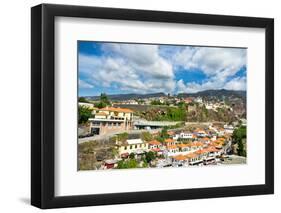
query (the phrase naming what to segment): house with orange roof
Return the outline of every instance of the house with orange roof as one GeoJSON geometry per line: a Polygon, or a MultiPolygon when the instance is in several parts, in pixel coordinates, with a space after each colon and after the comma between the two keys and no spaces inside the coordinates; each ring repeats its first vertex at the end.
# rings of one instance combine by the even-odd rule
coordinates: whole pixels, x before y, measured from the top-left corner
{"type": "Polygon", "coordinates": [[[166,147],[166,148],[168,156],[171,156],[177,154],[179,151],[179,149],[177,145],[169,145],[167,146],[166,147]]]}
{"type": "Polygon", "coordinates": [[[220,137],[216,140],[219,141],[220,141],[224,142],[226,139],[222,137],[220,137]]]}
{"type": "Polygon", "coordinates": [[[119,132],[123,130],[129,130],[133,128],[133,112],[131,109],[115,107],[104,107],[106,108],[96,109],[92,111],[92,115],[89,119],[91,133],[95,134],[96,135],[101,135],[106,134],[112,132],[119,132]]]}
{"type": "Polygon", "coordinates": [[[221,151],[214,146],[209,146],[209,147],[205,149],[208,151],[208,155],[212,157],[215,157],[221,155],[221,151]]]}
{"type": "Polygon", "coordinates": [[[202,141],[204,143],[209,143],[210,142],[210,138],[206,137],[202,138],[199,140],[202,141]]]}
{"type": "Polygon", "coordinates": [[[196,133],[197,137],[206,137],[208,135],[205,130],[204,130],[200,128],[196,128],[194,132],[195,135],[196,133]]]}
{"type": "Polygon", "coordinates": [[[193,134],[192,139],[196,140],[197,139],[197,135],[195,134],[193,134]]]}
{"type": "Polygon", "coordinates": [[[194,153],[190,153],[186,155],[186,156],[188,160],[188,164],[192,166],[195,165],[199,165],[203,164],[203,161],[200,157],[200,156],[194,153]]]}
{"type": "Polygon", "coordinates": [[[168,146],[175,145],[176,143],[176,141],[171,138],[167,138],[169,139],[165,139],[163,143],[163,145],[168,146]]]}
{"type": "Polygon", "coordinates": [[[209,152],[207,149],[201,149],[194,152],[194,153],[198,155],[199,158],[204,159],[208,156],[209,152]]]}
{"type": "Polygon", "coordinates": [[[189,97],[188,97],[183,100],[186,104],[192,103],[193,102],[193,98],[189,97]]]}
{"type": "Polygon", "coordinates": [[[176,155],[171,157],[171,158],[173,162],[174,163],[175,163],[179,166],[185,164],[189,163],[188,162],[188,159],[186,155],[185,155],[179,154],[181,155],[176,155]]]}
{"type": "Polygon", "coordinates": [[[203,148],[204,145],[205,144],[199,141],[195,141],[191,144],[194,144],[192,145],[198,148],[203,148]]]}
{"type": "Polygon", "coordinates": [[[191,151],[191,148],[190,143],[188,144],[178,144],[177,146],[179,147],[179,151],[182,152],[187,152],[191,151]]]}
{"type": "Polygon", "coordinates": [[[173,156],[172,158],[178,161],[182,161],[187,160],[187,157],[184,155],[175,155],[177,156],[173,156]]]}
{"type": "Polygon", "coordinates": [[[162,148],[162,146],[161,142],[160,142],[156,140],[151,140],[153,141],[148,142],[149,145],[149,149],[156,149],[154,150],[162,148]]]}

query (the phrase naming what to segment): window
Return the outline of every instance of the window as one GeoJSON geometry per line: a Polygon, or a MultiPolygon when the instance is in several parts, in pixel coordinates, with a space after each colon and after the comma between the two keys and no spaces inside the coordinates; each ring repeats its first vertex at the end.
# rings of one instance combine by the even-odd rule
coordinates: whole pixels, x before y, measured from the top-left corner
{"type": "Polygon", "coordinates": [[[135,150],[137,147],[137,145],[135,145],[135,150]]]}
{"type": "Polygon", "coordinates": [[[100,122],[93,122],[93,125],[96,126],[100,126],[100,122]]]}
{"type": "Polygon", "coordinates": [[[125,145],[124,150],[127,150],[127,146],[126,147],[125,145]]]}
{"type": "Polygon", "coordinates": [[[132,145],[131,144],[130,149],[132,149],[132,145]]]}

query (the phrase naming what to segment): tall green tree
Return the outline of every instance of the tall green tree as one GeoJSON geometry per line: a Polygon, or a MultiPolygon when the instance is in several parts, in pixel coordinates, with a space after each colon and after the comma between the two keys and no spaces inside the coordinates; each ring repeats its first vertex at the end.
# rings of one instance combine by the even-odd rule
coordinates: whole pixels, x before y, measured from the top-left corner
{"type": "Polygon", "coordinates": [[[105,94],[107,93],[101,93],[100,97],[100,101],[108,105],[110,104],[110,102],[107,95],[105,94]]]}
{"type": "Polygon", "coordinates": [[[240,126],[240,127],[234,130],[232,137],[234,143],[237,143],[238,147],[237,150],[237,154],[240,156],[245,156],[246,158],[246,144],[247,130],[245,126],[240,126]]]}
{"type": "Polygon", "coordinates": [[[246,157],[246,150],[244,145],[243,140],[241,140],[238,142],[238,146],[237,153],[239,156],[243,156],[246,157]]]}
{"type": "Polygon", "coordinates": [[[165,139],[167,139],[169,136],[167,130],[168,128],[167,127],[163,127],[163,128],[160,133],[160,136],[165,139]]]}
{"type": "Polygon", "coordinates": [[[91,115],[92,110],[87,107],[83,106],[79,106],[78,109],[78,122],[79,124],[83,124],[86,123],[91,116],[92,114],[91,115]]]}
{"type": "Polygon", "coordinates": [[[156,154],[154,152],[150,151],[146,153],[145,154],[145,158],[147,163],[149,163],[156,158],[156,154]]]}
{"type": "Polygon", "coordinates": [[[96,104],[94,105],[99,108],[103,108],[112,104],[110,102],[107,95],[105,94],[107,93],[101,93],[100,97],[100,101],[96,104]]]}

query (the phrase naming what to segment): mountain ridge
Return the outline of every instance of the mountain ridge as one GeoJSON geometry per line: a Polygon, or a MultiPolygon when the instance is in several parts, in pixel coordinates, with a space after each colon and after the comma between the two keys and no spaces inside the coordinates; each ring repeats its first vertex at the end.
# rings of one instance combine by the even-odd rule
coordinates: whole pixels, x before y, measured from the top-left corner
{"type": "MultiPolygon", "coordinates": [[[[180,93],[176,95],[173,96],[176,97],[181,98],[194,97],[207,97],[216,96],[220,97],[225,96],[237,96],[243,98],[247,97],[246,96],[246,91],[242,90],[231,90],[222,89],[218,90],[207,90],[201,91],[194,93],[180,93]]],[[[139,94],[137,93],[121,94],[107,95],[109,99],[114,101],[117,100],[125,100],[136,99],[151,98],[164,97],[168,97],[168,95],[162,92],[158,92],[160,93],[139,94]]],[[[99,100],[100,96],[80,96],[94,101],[99,100]]]]}

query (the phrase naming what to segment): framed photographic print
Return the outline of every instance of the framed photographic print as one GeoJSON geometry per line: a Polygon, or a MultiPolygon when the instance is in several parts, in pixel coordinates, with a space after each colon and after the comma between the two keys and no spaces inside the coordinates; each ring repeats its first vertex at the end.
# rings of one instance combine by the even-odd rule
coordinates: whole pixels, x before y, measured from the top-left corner
{"type": "Polygon", "coordinates": [[[31,86],[32,104],[31,177],[31,204],[41,208],[52,208],[129,203],[268,194],[274,193],[274,20],[269,18],[246,17],[108,8],[43,4],[31,8],[31,37],[32,41],[31,86]]]}

